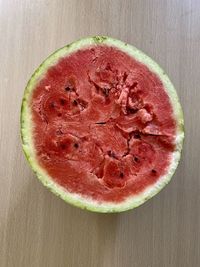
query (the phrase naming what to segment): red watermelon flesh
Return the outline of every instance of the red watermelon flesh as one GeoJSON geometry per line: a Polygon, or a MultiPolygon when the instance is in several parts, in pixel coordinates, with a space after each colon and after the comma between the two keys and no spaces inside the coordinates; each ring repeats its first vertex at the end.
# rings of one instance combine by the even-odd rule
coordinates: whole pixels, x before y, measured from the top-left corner
{"type": "Polygon", "coordinates": [[[96,45],[82,49],[62,58],[53,66],[49,67],[47,72],[38,83],[34,89],[30,103],[33,117],[34,133],[34,145],[39,163],[57,183],[71,192],[99,201],[120,202],[130,196],[136,195],[150,185],[154,184],[167,170],[171,159],[171,155],[175,148],[176,125],[171,104],[168,96],[160,79],[144,65],[115,47],[103,45],[96,45]]]}

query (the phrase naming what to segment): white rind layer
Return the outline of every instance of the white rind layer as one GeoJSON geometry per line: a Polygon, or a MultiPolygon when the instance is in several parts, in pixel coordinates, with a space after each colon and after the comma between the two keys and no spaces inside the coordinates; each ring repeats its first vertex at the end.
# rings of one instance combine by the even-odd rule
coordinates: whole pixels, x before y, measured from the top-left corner
{"type": "Polygon", "coordinates": [[[119,212],[131,209],[137,207],[158,193],[171,179],[176,169],[180,159],[184,136],[184,123],[182,109],[176,92],[173,85],[167,76],[157,63],[155,63],[152,59],[136,48],[121,41],[105,36],[96,36],[82,39],[77,41],[58,50],[47,58],[39,67],[32,76],[28,83],[24,93],[21,112],[21,133],[23,150],[33,170],[41,182],[55,194],[59,196],[65,201],[78,207],[92,211],[105,213],[114,212],[119,212]],[[56,63],[62,57],[64,57],[80,49],[86,48],[91,45],[98,45],[102,44],[115,47],[123,51],[138,61],[144,64],[153,72],[158,75],[163,84],[166,91],[169,96],[173,109],[174,116],[177,123],[176,142],[176,149],[172,154],[171,161],[168,168],[167,174],[160,177],[156,183],[147,187],[139,194],[129,197],[122,202],[118,203],[106,202],[99,202],[93,199],[84,197],[77,194],[68,192],[67,190],[56,183],[39,164],[37,160],[32,137],[32,119],[31,110],[29,105],[29,101],[31,98],[32,92],[38,82],[45,74],[48,68],[56,63]]]}

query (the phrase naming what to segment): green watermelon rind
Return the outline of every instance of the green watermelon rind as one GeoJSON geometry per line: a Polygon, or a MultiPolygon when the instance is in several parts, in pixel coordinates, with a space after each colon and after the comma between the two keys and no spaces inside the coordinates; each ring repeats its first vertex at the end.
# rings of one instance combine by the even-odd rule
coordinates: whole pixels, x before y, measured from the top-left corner
{"type": "Polygon", "coordinates": [[[121,212],[135,208],[139,206],[155,195],[169,183],[176,169],[180,159],[184,136],[184,122],[182,109],[175,89],[168,77],[158,64],[142,52],[133,46],[107,36],[95,36],[81,39],[66,46],[56,51],[43,62],[34,73],[30,79],[25,89],[21,109],[21,135],[23,150],[27,159],[38,178],[47,188],[66,202],[78,207],[92,211],[104,213],[121,212]],[[37,83],[44,75],[49,67],[57,63],[60,58],[68,55],[80,49],[86,48],[91,45],[98,45],[103,44],[110,46],[113,46],[123,51],[145,65],[153,72],[157,74],[163,83],[166,91],[169,96],[173,109],[175,119],[177,123],[176,148],[174,152],[172,153],[171,162],[168,168],[168,172],[163,176],[161,176],[155,184],[149,186],[137,195],[132,196],[119,203],[107,202],[104,201],[100,202],[93,199],[84,197],[75,193],[68,192],[67,190],[56,183],[53,180],[41,166],[37,160],[32,138],[32,117],[29,102],[32,91],[37,83]]]}

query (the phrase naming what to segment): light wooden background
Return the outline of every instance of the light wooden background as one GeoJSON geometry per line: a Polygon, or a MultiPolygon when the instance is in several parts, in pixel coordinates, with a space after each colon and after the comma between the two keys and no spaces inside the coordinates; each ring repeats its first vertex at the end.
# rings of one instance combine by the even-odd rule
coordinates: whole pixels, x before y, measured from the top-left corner
{"type": "Polygon", "coordinates": [[[200,103],[200,0],[162,0],[114,1],[74,0],[69,1],[59,0],[0,0],[0,267],[146,267],[200,267],[200,261],[200,117],[199,113],[200,103]],[[186,136],[182,160],[172,182],[157,196],[138,209],[121,214],[105,215],[86,212],[70,206],[59,199],[42,186],[31,171],[22,152],[19,135],[19,125],[20,103],[26,83],[33,71],[41,62],[46,57],[56,49],[80,37],[99,34],[110,35],[135,45],[150,55],[166,70],[177,89],[185,114],[186,136]]]}

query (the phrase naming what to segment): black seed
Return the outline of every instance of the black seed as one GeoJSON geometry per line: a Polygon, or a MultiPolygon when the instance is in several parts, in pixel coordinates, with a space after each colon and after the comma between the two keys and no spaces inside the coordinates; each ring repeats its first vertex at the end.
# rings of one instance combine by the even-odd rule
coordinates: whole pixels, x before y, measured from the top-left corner
{"type": "Polygon", "coordinates": [[[137,139],[141,139],[141,136],[139,132],[134,132],[134,138],[137,139]]]}
{"type": "Polygon", "coordinates": [[[108,156],[115,158],[116,158],[115,153],[110,150],[106,153],[108,153],[108,156]]]}
{"type": "Polygon", "coordinates": [[[78,143],[74,143],[74,147],[77,148],[79,147],[79,144],[78,143]]]}
{"type": "Polygon", "coordinates": [[[153,169],[150,171],[154,174],[156,174],[158,172],[154,169],[153,169]]]}
{"type": "Polygon", "coordinates": [[[69,92],[70,90],[71,92],[71,88],[69,87],[65,87],[65,91],[69,92]]]}
{"type": "Polygon", "coordinates": [[[75,100],[72,102],[74,106],[77,106],[78,104],[77,100],[75,100]]]}
{"type": "Polygon", "coordinates": [[[138,157],[134,157],[134,161],[137,162],[139,162],[139,158],[138,157]]]}
{"type": "Polygon", "coordinates": [[[137,111],[137,109],[133,109],[128,107],[127,109],[127,113],[130,114],[135,114],[137,111]]]}
{"type": "Polygon", "coordinates": [[[99,125],[103,125],[107,123],[105,122],[96,122],[95,124],[99,125]]]}
{"type": "Polygon", "coordinates": [[[124,173],[121,172],[119,176],[121,177],[119,178],[123,178],[124,177],[124,173]]]}
{"type": "Polygon", "coordinates": [[[64,99],[60,99],[60,103],[62,106],[66,104],[66,100],[64,99]]]}

